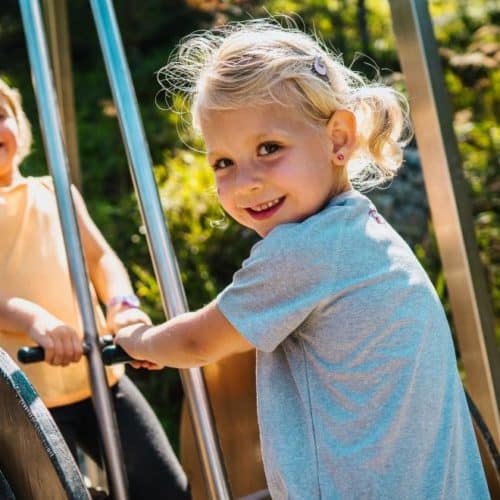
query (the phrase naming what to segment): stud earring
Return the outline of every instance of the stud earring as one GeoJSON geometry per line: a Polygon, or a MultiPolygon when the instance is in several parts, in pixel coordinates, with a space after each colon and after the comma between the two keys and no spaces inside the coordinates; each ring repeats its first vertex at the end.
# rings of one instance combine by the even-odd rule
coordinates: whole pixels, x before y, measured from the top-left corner
{"type": "Polygon", "coordinates": [[[337,158],[339,161],[343,161],[345,158],[343,153],[339,153],[338,155],[337,153],[337,158]]]}

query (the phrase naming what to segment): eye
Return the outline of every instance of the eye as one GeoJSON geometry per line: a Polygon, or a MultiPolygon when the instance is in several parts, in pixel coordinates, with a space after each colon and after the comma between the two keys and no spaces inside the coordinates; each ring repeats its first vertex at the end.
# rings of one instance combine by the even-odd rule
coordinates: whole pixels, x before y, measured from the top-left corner
{"type": "Polygon", "coordinates": [[[258,147],[257,152],[259,156],[267,156],[272,154],[282,148],[279,144],[272,142],[265,142],[267,143],[260,144],[258,147]]]}
{"type": "Polygon", "coordinates": [[[233,165],[233,161],[226,158],[222,158],[217,160],[213,163],[212,168],[216,171],[226,169],[231,166],[233,165]]]}

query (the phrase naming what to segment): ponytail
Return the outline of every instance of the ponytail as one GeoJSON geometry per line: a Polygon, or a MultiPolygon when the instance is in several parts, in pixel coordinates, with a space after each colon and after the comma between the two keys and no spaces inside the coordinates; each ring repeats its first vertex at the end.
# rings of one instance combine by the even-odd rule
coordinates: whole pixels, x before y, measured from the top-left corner
{"type": "Polygon", "coordinates": [[[408,141],[411,136],[408,117],[407,101],[402,95],[390,87],[375,85],[359,86],[351,95],[352,99],[352,109],[356,116],[358,125],[358,139],[350,175],[351,179],[359,189],[369,189],[377,185],[391,180],[396,174],[402,162],[403,156],[403,147],[408,141]]]}

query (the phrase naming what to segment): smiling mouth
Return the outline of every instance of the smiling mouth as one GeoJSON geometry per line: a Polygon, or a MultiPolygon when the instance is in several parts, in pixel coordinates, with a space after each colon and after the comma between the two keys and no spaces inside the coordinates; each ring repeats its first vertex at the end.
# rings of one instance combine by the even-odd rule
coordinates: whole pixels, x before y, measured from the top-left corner
{"type": "Polygon", "coordinates": [[[285,199],[285,196],[278,198],[274,199],[267,202],[250,207],[244,208],[250,216],[255,219],[260,220],[270,217],[276,213],[282,205],[285,199]]]}

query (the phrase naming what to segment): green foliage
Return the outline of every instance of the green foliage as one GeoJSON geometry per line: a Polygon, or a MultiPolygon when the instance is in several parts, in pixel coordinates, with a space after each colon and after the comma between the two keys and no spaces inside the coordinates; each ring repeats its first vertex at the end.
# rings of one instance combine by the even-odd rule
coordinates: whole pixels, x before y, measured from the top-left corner
{"type": "MultiPolygon", "coordinates": [[[[445,17],[442,12],[436,31],[438,40],[441,40],[448,45],[440,48],[445,74],[454,112],[454,127],[463,164],[464,173],[471,189],[472,207],[477,241],[492,299],[496,323],[497,337],[500,341],[500,233],[499,229],[500,197],[500,165],[499,161],[500,141],[500,130],[497,119],[500,113],[500,72],[499,67],[500,45],[497,41],[500,30],[493,21],[496,12],[492,9],[478,9],[477,3],[468,3],[460,2],[455,12],[447,10],[445,17]],[[443,21],[443,17],[450,20],[447,24],[443,21]],[[457,32],[458,26],[463,31],[457,32]]],[[[436,2],[443,10],[446,2],[436,2]]]]}

